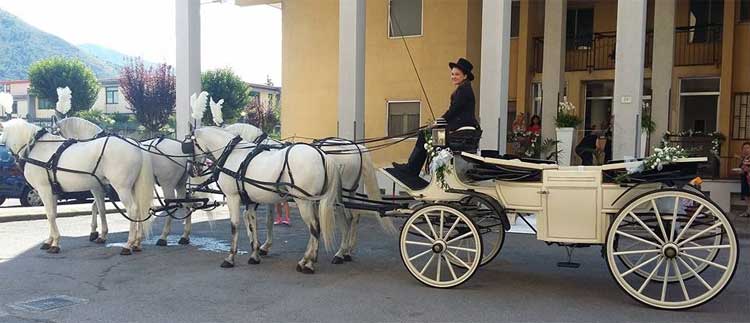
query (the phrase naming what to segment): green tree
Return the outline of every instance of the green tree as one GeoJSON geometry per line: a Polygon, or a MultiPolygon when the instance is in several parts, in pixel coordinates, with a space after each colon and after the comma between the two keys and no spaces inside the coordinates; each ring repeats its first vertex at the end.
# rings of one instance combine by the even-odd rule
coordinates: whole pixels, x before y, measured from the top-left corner
{"type": "MultiPolygon", "coordinates": [[[[247,83],[246,83],[229,68],[220,69],[208,71],[203,73],[201,79],[202,89],[209,93],[211,100],[216,101],[224,98],[224,102],[222,106],[223,118],[226,123],[233,123],[240,119],[242,111],[245,109],[250,101],[250,89],[247,83]]],[[[212,118],[210,113],[205,113],[203,120],[203,124],[213,124],[212,118]]]]}
{"type": "Polygon", "coordinates": [[[68,59],[60,57],[55,57],[42,60],[36,62],[29,67],[30,93],[42,99],[46,99],[52,102],[57,102],[57,88],[69,87],[72,93],[72,104],[71,111],[78,111],[87,110],[93,105],[96,100],[99,89],[99,84],[92,70],[77,59],[68,59]]]}

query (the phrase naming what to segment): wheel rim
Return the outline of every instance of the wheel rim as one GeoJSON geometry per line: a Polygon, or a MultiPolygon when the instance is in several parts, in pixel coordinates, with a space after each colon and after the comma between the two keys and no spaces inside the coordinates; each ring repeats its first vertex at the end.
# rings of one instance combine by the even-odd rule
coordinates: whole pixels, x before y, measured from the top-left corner
{"type": "Polygon", "coordinates": [[[27,195],[27,201],[30,206],[40,206],[43,204],[41,198],[36,190],[31,189],[27,195]]]}
{"type": "Polygon", "coordinates": [[[691,192],[676,190],[666,190],[645,195],[628,204],[613,221],[607,240],[607,258],[610,271],[617,282],[630,296],[643,303],[664,309],[678,309],[696,306],[708,301],[717,295],[731,280],[736,266],[738,249],[736,236],[730,222],[720,209],[702,197],[691,192]]]}
{"type": "MultiPolygon", "coordinates": [[[[503,245],[505,236],[505,231],[500,216],[493,211],[491,207],[485,204],[483,200],[472,197],[466,197],[460,204],[467,215],[471,217],[480,233],[482,237],[482,244],[483,248],[480,266],[484,266],[495,258],[499,253],[503,245]]],[[[454,263],[454,265],[462,265],[459,263],[454,263]]]]}
{"type": "Polygon", "coordinates": [[[400,247],[402,259],[409,272],[416,278],[423,283],[433,287],[448,288],[457,286],[469,279],[479,266],[480,257],[475,256],[480,254],[482,249],[481,236],[470,218],[454,208],[443,205],[431,205],[418,210],[406,221],[402,230],[400,240],[400,247]],[[460,266],[454,265],[456,263],[462,264],[460,266]]]}

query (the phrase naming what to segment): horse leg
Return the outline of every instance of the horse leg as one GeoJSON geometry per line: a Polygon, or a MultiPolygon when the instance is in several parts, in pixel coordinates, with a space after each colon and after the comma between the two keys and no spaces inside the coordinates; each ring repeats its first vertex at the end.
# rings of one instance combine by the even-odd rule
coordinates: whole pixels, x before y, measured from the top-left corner
{"type": "Polygon", "coordinates": [[[296,200],[301,217],[308,227],[310,235],[306,251],[302,259],[298,262],[297,269],[300,272],[307,274],[311,274],[315,272],[314,264],[317,260],[317,254],[318,240],[320,236],[320,229],[317,221],[315,217],[315,208],[310,201],[296,200]]]}
{"type": "Polygon", "coordinates": [[[342,237],[340,247],[336,253],[332,261],[333,264],[344,264],[344,258],[347,254],[348,250],[348,238],[350,234],[350,225],[351,219],[350,214],[348,210],[344,209],[342,213],[340,210],[335,210],[335,215],[337,219],[336,223],[342,223],[338,225],[341,231],[342,237]]]}
{"type": "MultiPolygon", "coordinates": [[[[135,220],[138,218],[137,214],[138,214],[133,192],[131,188],[119,186],[114,186],[122,203],[125,205],[127,214],[129,217],[135,220]]],[[[136,240],[138,228],[135,221],[130,221],[130,223],[128,235],[128,239],[120,254],[123,255],[131,255],[131,252],[136,240]]]]}
{"type": "MultiPolygon", "coordinates": [[[[97,230],[97,221],[98,213],[99,211],[95,200],[91,205],[91,214],[92,218],[91,223],[91,229],[89,237],[89,241],[94,241],[99,237],[99,233],[97,230]]],[[[92,190],[92,194],[96,198],[94,194],[94,191],[92,190]]]]}
{"type": "Polygon", "coordinates": [[[92,194],[95,200],[93,206],[96,210],[101,220],[101,231],[97,238],[96,237],[94,241],[99,244],[102,244],[106,242],[108,233],[108,227],[106,215],[105,195],[103,191],[99,190],[92,190],[92,194]]]}
{"type": "Polygon", "coordinates": [[[259,247],[259,238],[257,228],[257,224],[256,211],[253,206],[250,206],[245,209],[244,215],[247,233],[248,237],[250,240],[250,246],[251,250],[250,257],[247,264],[260,264],[259,247]]]}
{"type": "MultiPolygon", "coordinates": [[[[165,224],[163,228],[162,232],[159,238],[156,243],[157,246],[167,246],[167,240],[168,236],[171,231],[172,217],[167,215],[165,218],[165,224]]],[[[175,199],[175,193],[173,188],[164,186],[163,189],[164,200],[171,199],[175,199]]],[[[178,212],[183,209],[179,209],[178,212]]]]}
{"type": "Polygon", "coordinates": [[[357,241],[358,231],[358,225],[360,218],[360,214],[356,211],[351,214],[352,219],[350,225],[349,234],[347,244],[348,249],[343,257],[345,261],[352,261],[352,253],[357,241]]]}
{"type": "Polygon", "coordinates": [[[44,205],[47,216],[50,232],[49,238],[42,244],[41,249],[45,250],[49,253],[59,253],[60,251],[59,243],[60,235],[58,227],[56,223],[57,211],[57,199],[50,189],[41,188],[43,189],[36,189],[44,205]]]}
{"type": "MultiPolygon", "coordinates": [[[[184,220],[184,226],[183,233],[178,243],[178,244],[182,245],[186,245],[190,243],[189,237],[191,233],[192,229],[192,220],[191,222],[192,215],[188,215],[184,220]]],[[[176,195],[180,198],[186,198],[187,194],[186,195],[186,190],[185,183],[177,185],[176,191],[176,195]]],[[[179,209],[183,212],[188,212],[184,209],[179,209]]]]}
{"type": "Polygon", "coordinates": [[[241,209],[240,200],[239,196],[235,195],[231,195],[226,197],[228,209],[230,214],[231,234],[231,243],[230,252],[221,265],[222,268],[229,268],[234,267],[235,262],[235,258],[237,254],[238,250],[238,234],[237,230],[240,223],[240,217],[241,209]]]}
{"type": "Polygon", "coordinates": [[[266,239],[263,245],[260,247],[259,252],[260,255],[263,256],[267,255],[271,248],[273,243],[273,239],[274,217],[274,213],[275,211],[273,206],[271,206],[267,215],[266,221],[267,227],[267,232],[266,239]]]}

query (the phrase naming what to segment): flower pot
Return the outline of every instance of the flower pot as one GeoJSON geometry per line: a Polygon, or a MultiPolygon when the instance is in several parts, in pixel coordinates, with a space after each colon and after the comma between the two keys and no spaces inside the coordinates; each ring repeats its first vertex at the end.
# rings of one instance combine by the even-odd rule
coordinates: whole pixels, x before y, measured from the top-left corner
{"type": "Polygon", "coordinates": [[[648,154],[649,150],[648,143],[648,139],[649,135],[647,131],[643,130],[642,130],[641,134],[640,143],[640,153],[638,157],[641,158],[645,158],[648,154]]]}
{"type": "Polygon", "coordinates": [[[556,128],[556,138],[558,142],[557,147],[558,153],[558,164],[564,166],[569,166],[571,162],[572,151],[573,145],[573,137],[575,128],[556,128]]]}

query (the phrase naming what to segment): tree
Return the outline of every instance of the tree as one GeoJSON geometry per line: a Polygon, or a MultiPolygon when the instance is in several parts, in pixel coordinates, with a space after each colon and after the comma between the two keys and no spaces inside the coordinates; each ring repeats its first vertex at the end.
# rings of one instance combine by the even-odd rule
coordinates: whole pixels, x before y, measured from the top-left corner
{"type": "Polygon", "coordinates": [[[99,89],[99,84],[93,72],[85,65],[80,61],[76,59],[68,59],[60,57],[55,57],[42,60],[36,62],[29,67],[30,93],[42,99],[46,99],[52,102],[57,102],[57,88],[69,87],[72,93],[72,106],[71,111],[76,111],[87,110],[95,103],[99,89]]]}
{"type": "Polygon", "coordinates": [[[130,105],[130,110],[134,112],[139,123],[152,133],[157,133],[168,123],[170,116],[174,113],[176,97],[175,87],[176,81],[170,65],[162,64],[146,68],[142,59],[136,58],[128,61],[127,65],[122,68],[120,76],[120,86],[126,99],[130,105]]]}
{"type": "MultiPolygon", "coordinates": [[[[226,123],[232,123],[240,119],[242,112],[250,101],[250,87],[242,80],[229,68],[225,68],[204,72],[201,78],[201,82],[203,90],[209,93],[211,100],[216,101],[224,99],[222,108],[223,118],[226,123]]],[[[213,124],[212,118],[209,113],[205,113],[203,120],[203,124],[213,124]]]]}
{"type": "Polygon", "coordinates": [[[268,134],[273,134],[279,122],[279,117],[276,110],[271,106],[267,106],[262,103],[259,97],[255,97],[247,107],[244,113],[246,117],[246,122],[255,126],[261,129],[268,134]]]}

